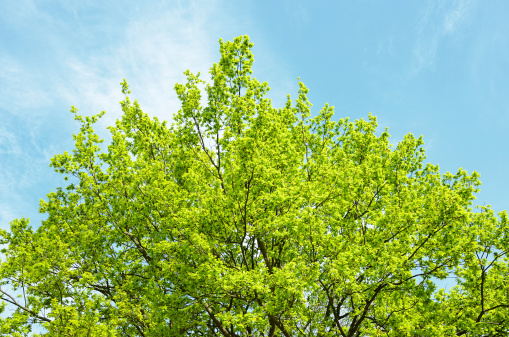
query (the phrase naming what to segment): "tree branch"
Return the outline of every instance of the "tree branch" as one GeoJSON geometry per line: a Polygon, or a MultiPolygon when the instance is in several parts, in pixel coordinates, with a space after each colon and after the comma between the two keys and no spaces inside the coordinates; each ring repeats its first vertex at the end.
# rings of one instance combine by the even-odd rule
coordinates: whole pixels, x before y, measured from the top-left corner
{"type": "Polygon", "coordinates": [[[39,315],[33,311],[22,305],[17,302],[12,296],[0,289],[0,292],[9,298],[9,299],[2,297],[0,298],[3,300],[7,302],[17,306],[19,308],[29,313],[33,316],[43,321],[48,322],[52,322],[51,320],[45,317],[39,315]]]}

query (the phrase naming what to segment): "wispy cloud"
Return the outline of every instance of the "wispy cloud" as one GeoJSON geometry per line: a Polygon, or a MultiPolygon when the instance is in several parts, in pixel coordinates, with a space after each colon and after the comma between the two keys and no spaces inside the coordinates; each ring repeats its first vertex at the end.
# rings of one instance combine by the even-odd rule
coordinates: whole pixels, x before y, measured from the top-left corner
{"type": "MultiPolygon", "coordinates": [[[[51,78],[41,78],[48,74],[17,61],[4,53],[0,54],[0,72],[2,108],[11,111],[43,105],[56,101],[84,107],[94,113],[103,110],[118,110],[118,102],[121,97],[119,84],[125,76],[132,87],[134,96],[139,98],[146,110],[152,114],[167,118],[179,106],[173,91],[174,82],[183,80],[182,72],[187,69],[206,73],[214,58],[214,53],[217,48],[217,37],[209,34],[207,25],[214,13],[215,0],[198,6],[192,2],[185,6],[178,3],[172,6],[164,6],[129,17],[123,27],[116,27],[118,38],[115,43],[87,53],[86,57],[75,52],[74,41],[59,40],[53,53],[60,62],[57,74],[52,74],[51,78]]],[[[41,15],[32,4],[30,12],[15,14],[27,18],[41,15]]],[[[75,14],[77,9],[67,4],[66,8],[75,14]]],[[[87,40],[87,36],[77,36],[78,39],[87,40]]],[[[49,26],[58,24],[57,19],[49,26]]]]}
{"type": "Polygon", "coordinates": [[[413,53],[415,61],[411,73],[413,76],[419,73],[422,69],[427,68],[434,69],[437,53],[445,37],[450,36],[458,32],[459,27],[468,21],[468,16],[473,6],[474,2],[470,0],[457,0],[452,2],[436,1],[429,1],[422,11],[420,17],[417,27],[417,35],[413,53]]]}
{"type": "Polygon", "coordinates": [[[472,0],[460,0],[455,2],[455,3],[451,9],[447,11],[443,20],[443,34],[450,34],[455,32],[458,27],[466,18],[468,14],[469,9],[472,3],[472,0]]]}
{"type": "Polygon", "coordinates": [[[35,73],[28,68],[24,66],[14,58],[5,54],[0,54],[0,101],[1,99],[0,107],[8,111],[16,111],[20,109],[32,109],[38,107],[43,107],[49,105],[53,99],[52,95],[47,95],[47,89],[45,80],[41,74],[35,73]]]}
{"type": "Polygon", "coordinates": [[[29,19],[33,19],[37,15],[44,15],[37,10],[37,6],[33,0],[20,0],[18,1],[10,1],[2,3],[2,11],[0,11],[0,18],[5,22],[11,24],[18,25],[22,24],[25,20],[29,19]]]}
{"type": "Polygon", "coordinates": [[[134,20],[129,21],[123,29],[119,43],[86,59],[75,57],[68,58],[66,65],[69,75],[62,79],[58,86],[57,92],[65,100],[78,107],[85,107],[95,113],[102,110],[108,111],[105,123],[111,124],[112,120],[119,117],[119,102],[122,98],[119,84],[125,76],[133,92],[132,96],[140,101],[143,109],[151,115],[170,120],[172,114],[178,110],[179,104],[173,91],[174,83],[183,81],[182,72],[187,69],[206,73],[213,60],[213,52],[216,47],[216,38],[209,35],[205,26],[207,11],[213,12],[207,6],[182,8],[177,6],[158,13],[146,13],[134,20]]]}

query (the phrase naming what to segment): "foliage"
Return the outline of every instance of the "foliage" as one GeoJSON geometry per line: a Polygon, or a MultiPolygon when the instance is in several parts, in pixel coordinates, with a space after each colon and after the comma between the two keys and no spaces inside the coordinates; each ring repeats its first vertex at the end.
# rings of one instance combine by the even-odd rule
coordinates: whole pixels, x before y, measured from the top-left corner
{"type": "Polygon", "coordinates": [[[131,102],[127,82],[123,82],[122,118],[109,128],[113,142],[103,150],[92,125],[104,114],[84,118],[71,109],[82,128],[74,137],[75,150],[54,156],[50,164],[73,183],[48,194],[39,209],[49,217],[34,231],[26,218],[12,221],[10,231],[1,231],[4,256],[0,266],[3,301],[18,309],[0,321],[2,335],[27,336],[35,324],[44,325],[47,336],[449,336],[503,336],[509,333],[508,217],[505,211],[497,215],[488,207],[473,208],[474,195],[480,185],[478,173],[440,174],[438,166],[424,163],[423,139],[408,134],[396,147],[390,144],[387,129],[378,136],[376,118],[370,115],[368,120],[333,119],[333,107],[327,105],[312,119],[307,88],[301,82],[297,99],[276,110],[266,96],[269,86],[251,77],[253,58],[247,35],[220,44],[221,60],[210,69],[211,83],[186,70],[187,83],[174,86],[182,105],[171,126],[143,113],[137,101],[131,102]],[[447,290],[435,288],[436,279],[454,278],[457,285],[447,290]]]}

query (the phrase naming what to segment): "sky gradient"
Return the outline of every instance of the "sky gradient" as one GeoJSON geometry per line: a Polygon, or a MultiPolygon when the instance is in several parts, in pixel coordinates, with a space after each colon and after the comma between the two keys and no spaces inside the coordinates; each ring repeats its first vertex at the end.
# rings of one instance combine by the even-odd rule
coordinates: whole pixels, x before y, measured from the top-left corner
{"type": "Polygon", "coordinates": [[[119,84],[125,77],[131,88],[132,95],[149,115],[169,120],[180,107],[173,86],[184,81],[184,70],[199,71],[208,79],[208,68],[219,59],[218,38],[230,40],[239,35],[248,34],[254,44],[254,77],[269,83],[274,107],[282,106],[287,93],[296,96],[299,76],[310,90],[309,97],[316,114],[326,102],[335,107],[335,117],[366,118],[370,112],[378,117],[380,131],[389,126],[391,142],[396,143],[408,132],[424,136],[427,162],[439,164],[442,172],[455,172],[460,168],[481,173],[482,186],[477,203],[492,205],[496,212],[509,208],[509,155],[509,22],[506,17],[509,12],[509,2],[505,1],[288,1],[146,1],[62,1],[0,0],[0,228],[7,229],[9,221],[23,216],[31,218],[35,228],[43,217],[38,212],[39,201],[51,190],[65,185],[63,178],[48,166],[52,155],[73,149],[72,134],[79,130],[69,110],[72,104],[87,116],[106,110],[106,115],[97,126],[100,135],[105,136],[106,130],[120,115],[121,88],[119,84]]]}

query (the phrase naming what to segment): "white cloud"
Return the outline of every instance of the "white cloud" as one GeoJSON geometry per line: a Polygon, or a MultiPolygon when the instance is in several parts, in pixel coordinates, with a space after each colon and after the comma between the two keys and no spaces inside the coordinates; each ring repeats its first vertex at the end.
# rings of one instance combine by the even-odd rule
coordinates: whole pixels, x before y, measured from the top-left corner
{"type": "Polygon", "coordinates": [[[21,148],[18,143],[16,135],[5,125],[0,121],[0,135],[0,155],[6,155],[6,154],[10,155],[15,154],[13,155],[21,154],[21,148]]]}
{"type": "MultiPolygon", "coordinates": [[[[177,2],[170,6],[164,5],[128,18],[124,26],[118,28],[120,37],[116,43],[90,53],[85,57],[74,52],[74,42],[60,39],[55,45],[61,50],[54,50],[55,57],[62,59],[57,72],[48,76],[44,69],[35,69],[30,65],[25,64],[6,54],[0,54],[0,88],[1,108],[13,112],[23,109],[40,108],[58,102],[77,106],[85,114],[97,113],[102,110],[119,111],[119,102],[122,98],[119,84],[125,76],[133,91],[133,97],[138,98],[144,109],[151,114],[166,118],[178,110],[179,105],[173,92],[175,82],[184,80],[182,73],[186,68],[194,72],[201,71],[206,78],[208,69],[214,60],[214,53],[217,49],[217,37],[210,34],[207,26],[215,14],[215,0],[199,4],[191,2],[185,6],[177,2]]],[[[25,13],[19,13],[17,7],[11,10],[19,17],[23,16],[25,20],[45,14],[37,11],[32,2],[27,2],[32,9],[25,13]]],[[[71,7],[69,11],[77,12],[71,7]]]]}
{"type": "Polygon", "coordinates": [[[11,56],[4,54],[0,54],[0,93],[1,107],[9,111],[16,111],[20,109],[30,109],[47,106],[53,101],[52,96],[47,94],[47,88],[44,78],[38,74],[33,72],[11,56]]]}
{"type": "Polygon", "coordinates": [[[468,14],[468,11],[471,5],[471,0],[461,0],[455,2],[454,6],[445,14],[443,26],[443,34],[449,34],[454,33],[458,27],[465,19],[468,14]]]}
{"type": "Polygon", "coordinates": [[[168,13],[162,17],[145,19],[132,22],[127,29],[127,43],[117,52],[116,59],[127,57],[125,66],[132,69],[133,79],[127,79],[132,85],[134,95],[140,97],[140,101],[150,113],[167,119],[170,113],[177,112],[179,105],[173,92],[174,83],[184,81],[183,72],[188,69],[195,73],[201,71],[203,78],[208,78],[208,70],[214,61],[213,54],[217,47],[217,38],[209,36],[204,25],[206,21],[205,15],[206,7],[198,10],[190,9],[192,13],[168,13]],[[169,99],[173,96],[173,100],[169,99]]]}
{"type": "Polygon", "coordinates": [[[473,7],[473,1],[469,0],[458,0],[453,2],[433,1],[429,1],[427,6],[423,8],[417,27],[417,36],[414,48],[414,65],[410,75],[416,76],[422,69],[427,68],[434,69],[437,53],[445,37],[449,37],[458,32],[460,25],[467,22],[468,15],[473,7]]]}
{"type": "Polygon", "coordinates": [[[32,19],[34,16],[39,14],[36,5],[33,0],[21,0],[17,1],[6,1],[2,2],[2,9],[0,12],[0,18],[5,22],[11,24],[21,24],[25,21],[23,20],[32,19]]]}
{"type": "Polygon", "coordinates": [[[119,43],[98,54],[93,54],[87,59],[73,57],[68,60],[66,66],[69,74],[60,80],[57,90],[58,95],[67,102],[81,109],[80,113],[89,114],[104,110],[108,113],[103,119],[102,124],[111,125],[120,114],[119,102],[122,98],[120,83],[124,77],[130,85],[132,92],[131,97],[139,100],[143,110],[153,116],[168,119],[178,110],[180,105],[173,90],[174,84],[185,80],[182,74],[187,68],[194,72],[201,71],[205,76],[213,60],[213,51],[217,48],[216,37],[209,36],[206,25],[209,15],[213,14],[211,2],[206,5],[198,6],[192,5],[187,8],[177,6],[143,14],[136,19],[127,22],[121,34],[119,43]]]}

